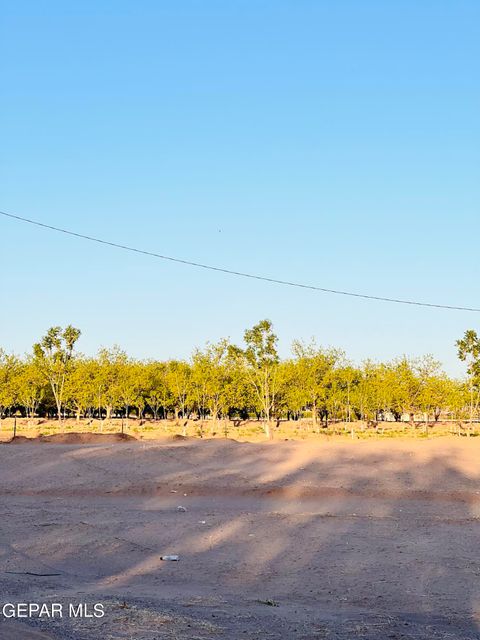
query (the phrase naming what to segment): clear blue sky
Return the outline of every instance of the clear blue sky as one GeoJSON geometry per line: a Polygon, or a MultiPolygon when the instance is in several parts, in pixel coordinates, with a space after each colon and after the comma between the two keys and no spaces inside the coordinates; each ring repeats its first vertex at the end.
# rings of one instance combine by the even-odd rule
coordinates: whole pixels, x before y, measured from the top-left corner
{"type": "MultiPolygon", "coordinates": [[[[0,29],[1,113],[1,209],[88,234],[188,259],[326,287],[450,304],[479,306],[480,158],[480,3],[476,0],[377,2],[366,0],[137,1],[29,2],[14,0],[3,3],[0,29]]],[[[138,357],[188,356],[193,347],[226,335],[239,342],[244,329],[265,316],[273,320],[286,356],[293,338],[316,336],[320,343],[344,347],[354,360],[434,353],[452,373],[460,373],[453,342],[469,327],[480,329],[480,314],[421,309],[350,299],[237,279],[125,253],[0,219],[1,292],[0,343],[9,350],[24,353],[49,325],[71,323],[83,329],[80,350],[93,354],[99,346],[117,343],[138,357]]]]}

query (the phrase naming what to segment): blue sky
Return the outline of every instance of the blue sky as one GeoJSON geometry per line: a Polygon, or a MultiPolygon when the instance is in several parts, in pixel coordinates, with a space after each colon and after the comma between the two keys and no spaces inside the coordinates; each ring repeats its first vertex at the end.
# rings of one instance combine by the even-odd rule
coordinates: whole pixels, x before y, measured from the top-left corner
{"type": "MultiPolygon", "coordinates": [[[[480,306],[478,260],[480,185],[480,4],[476,1],[253,1],[23,2],[4,2],[0,30],[1,112],[1,209],[84,233],[195,261],[333,288],[456,305],[480,306]]],[[[93,354],[100,345],[119,344],[137,357],[187,357],[194,346],[226,336],[240,342],[243,330],[265,316],[274,322],[285,356],[293,338],[315,336],[321,344],[343,347],[354,360],[434,353],[452,373],[461,373],[453,343],[468,327],[480,329],[480,314],[424,309],[350,299],[238,279],[125,253],[0,219],[0,284],[3,304],[0,319],[0,343],[9,350],[24,353],[49,325],[71,323],[83,329],[80,350],[93,354]]]]}

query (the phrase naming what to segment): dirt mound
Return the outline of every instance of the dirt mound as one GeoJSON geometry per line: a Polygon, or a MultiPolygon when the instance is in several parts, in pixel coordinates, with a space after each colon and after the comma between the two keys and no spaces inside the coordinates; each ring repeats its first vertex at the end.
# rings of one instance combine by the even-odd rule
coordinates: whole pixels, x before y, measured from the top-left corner
{"type": "Polygon", "coordinates": [[[2,443],[5,444],[27,444],[25,443],[33,444],[37,444],[41,443],[39,438],[30,438],[23,436],[16,436],[9,441],[2,443]]]}
{"type": "Polygon", "coordinates": [[[42,436],[34,438],[29,438],[22,436],[17,436],[6,444],[38,444],[42,443],[53,444],[111,444],[132,441],[137,439],[127,434],[115,433],[117,434],[100,434],[75,432],[66,434],[55,434],[47,436],[42,436]]]}

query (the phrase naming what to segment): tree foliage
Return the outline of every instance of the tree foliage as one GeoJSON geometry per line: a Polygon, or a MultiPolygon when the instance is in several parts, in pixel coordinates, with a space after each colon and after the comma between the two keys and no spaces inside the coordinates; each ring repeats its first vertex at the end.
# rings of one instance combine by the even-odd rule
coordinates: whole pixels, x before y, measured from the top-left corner
{"type": "Polygon", "coordinates": [[[57,408],[58,419],[61,420],[64,397],[65,382],[71,365],[74,347],[81,334],[80,330],[68,325],[64,330],[59,326],[51,327],[43,337],[39,343],[34,344],[33,349],[33,353],[35,365],[50,385],[55,401],[57,408]]]}
{"type": "Polygon", "coordinates": [[[319,430],[330,422],[360,420],[376,422],[384,420],[436,421],[443,417],[477,419],[479,412],[480,377],[480,341],[475,331],[469,330],[457,343],[458,355],[467,365],[467,378],[463,380],[450,379],[431,356],[415,359],[402,357],[389,362],[379,363],[368,360],[358,366],[350,362],[341,350],[321,347],[314,342],[293,341],[291,357],[281,360],[278,350],[278,340],[270,320],[263,320],[244,332],[244,345],[233,345],[227,338],[195,350],[189,360],[141,361],[131,358],[120,347],[102,348],[95,357],[86,357],[74,351],[81,332],[71,326],[50,328],[33,349],[33,354],[23,359],[0,350],[0,417],[17,414],[27,417],[63,415],[104,419],[122,417],[187,419],[193,417],[210,420],[214,427],[220,419],[256,417],[262,421],[266,434],[270,435],[274,419],[305,417],[311,419],[313,428],[319,430]]]}

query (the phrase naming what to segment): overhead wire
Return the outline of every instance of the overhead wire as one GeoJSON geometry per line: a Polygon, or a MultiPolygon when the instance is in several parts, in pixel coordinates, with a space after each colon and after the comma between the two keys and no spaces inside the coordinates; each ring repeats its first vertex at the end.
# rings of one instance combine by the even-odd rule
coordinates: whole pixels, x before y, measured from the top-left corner
{"type": "Polygon", "coordinates": [[[473,312],[480,312],[480,308],[442,304],[360,293],[346,290],[340,290],[260,275],[202,263],[194,261],[166,255],[155,252],[134,247],[77,232],[45,223],[22,216],[0,210],[0,215],[18,221],[88,241],[135,253],[144,255],[171,262],[211,271],[249,279],[291,287],[356,298],[406,305],[440,309],[473,312]]]}

